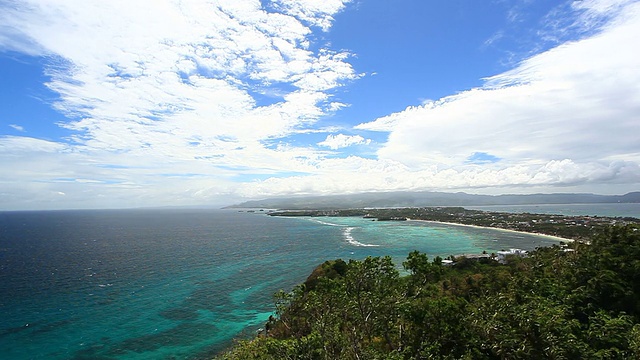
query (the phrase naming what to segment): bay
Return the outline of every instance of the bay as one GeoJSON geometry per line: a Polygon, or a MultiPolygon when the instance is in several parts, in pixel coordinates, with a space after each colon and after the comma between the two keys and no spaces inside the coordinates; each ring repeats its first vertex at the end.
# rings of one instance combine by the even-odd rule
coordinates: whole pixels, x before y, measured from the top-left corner
{"type": "Polygon", "coordinates": [[[513,247],[527,249],[554,244],[556,240],[534,235],[412,221],[400,222],[380,222],[359,218],[299,218],[269,217],[259,210],[253,213],[230,210],[115,210],[24,212],[0,212],[0,353],[6,359],[207,359],[232,344],[234,338],[251,336],[262,326],[274,309],[272,294],[281,289],[288,291],[305,279],[315,266],[329,259],[362,259],[368,256],[391,256],[399,267],[410,251],[418,250],[433,256],[443,256],[496,251],[513,247]]]}

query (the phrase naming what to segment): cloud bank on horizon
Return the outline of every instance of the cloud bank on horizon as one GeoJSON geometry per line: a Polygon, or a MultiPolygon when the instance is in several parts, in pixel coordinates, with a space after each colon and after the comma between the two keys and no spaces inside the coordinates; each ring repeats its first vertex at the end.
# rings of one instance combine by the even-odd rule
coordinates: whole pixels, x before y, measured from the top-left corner
{"type": "MultiPolygon", "coordinates": [[[[621,193],[640,189],[640,62],[636,38],[640,31],[640,1],[592,0],[561,2],[541,16],[538,38],[553,44],[541,50],[532,45],[529,54],[508,69],[482,79],[482,84],[426,101],[398,104],[384,116],[343,119],[339,114],[368,106],[366,96],[348,95],[357,83],[384,76],[380,71],[363,72],[355,64],[367,62],[355,51],[332,47],[333,26],[357,16],[363,3],[346,0],[140,1],[0,0],[0,53],[23,59],[37,59],[47,80],[45,86],[55,97],[43,102],[63,117],[55,123],[64,135],[34,135],[33,127],[51,120],[44,116],[26,124],[1,118],[0,155],[4,170],[0,175],[1,209],[80,208],[218,204],[242,199],[295,194],[327,194],[393,190],[449,190],[482,193],[588,191],[602,193],[621,193]]],[[[495,46],[505,34],[496,28],[493,36],[476,46],[495,46]]],[[[518,0],[505,17],[517,24],[518,0]]]]}

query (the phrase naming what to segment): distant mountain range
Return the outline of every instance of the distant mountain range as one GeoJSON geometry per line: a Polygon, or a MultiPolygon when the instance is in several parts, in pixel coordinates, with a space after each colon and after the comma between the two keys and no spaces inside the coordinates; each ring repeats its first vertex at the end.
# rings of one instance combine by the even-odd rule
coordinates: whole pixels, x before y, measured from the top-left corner
{"type": "Polygon", "coordinates": [[[434,192],[377,192],[347,195],[305,196],[298,197],[276,198],[243,202],[226,208],[248,208],[289,209],[293,210],[304,209],[336,209],[359,208],[410,207],[439,206],[469,206],[502,205],[555,204],[617,203],[640,203],[640,192],[633,192],[622,195],[600,195],[584,193],[566,193],[515,195],[477,195],[460,192],[456,193],[434,192]]]}

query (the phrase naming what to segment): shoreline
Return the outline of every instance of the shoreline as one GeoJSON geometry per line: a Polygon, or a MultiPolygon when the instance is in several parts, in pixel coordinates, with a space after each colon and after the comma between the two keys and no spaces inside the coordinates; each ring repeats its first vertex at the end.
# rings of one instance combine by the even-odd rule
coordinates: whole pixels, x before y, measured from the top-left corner
{"type": "Polygon", "coordinates": [[[431,223],[437,224],[459,226],[468,227],[480,229],[487,229],[507,232],[532,235],[543,237],[567,243],[575,242],[574,239],[565,238],[557,236],[539,233],[522,231],[492,227],[475,225],[447,222],[429,220],[413,219],[409,219],[406,221],[411,221],[431,223]]]}

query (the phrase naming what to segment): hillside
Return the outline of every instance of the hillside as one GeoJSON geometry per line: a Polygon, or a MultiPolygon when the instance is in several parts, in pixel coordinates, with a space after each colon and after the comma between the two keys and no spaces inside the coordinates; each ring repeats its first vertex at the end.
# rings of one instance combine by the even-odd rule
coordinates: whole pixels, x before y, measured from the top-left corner
{"type": "Polygon", "coordinates": [[[469,206],[502,205],[553,204],[619,203],[640,203],[640,192],[633,192],[622,195],[604,195],[572,193],[542,194],[514,195],[477,195],[464,193],[428,192],[375,192],[368,193],[345,195],[307,196],[275,198],[244,202],[240,204],[230,206],[227,208],[256,208],[279,209],[334,209],[357,208],[408,207],[439,206],[469,206]]]}

